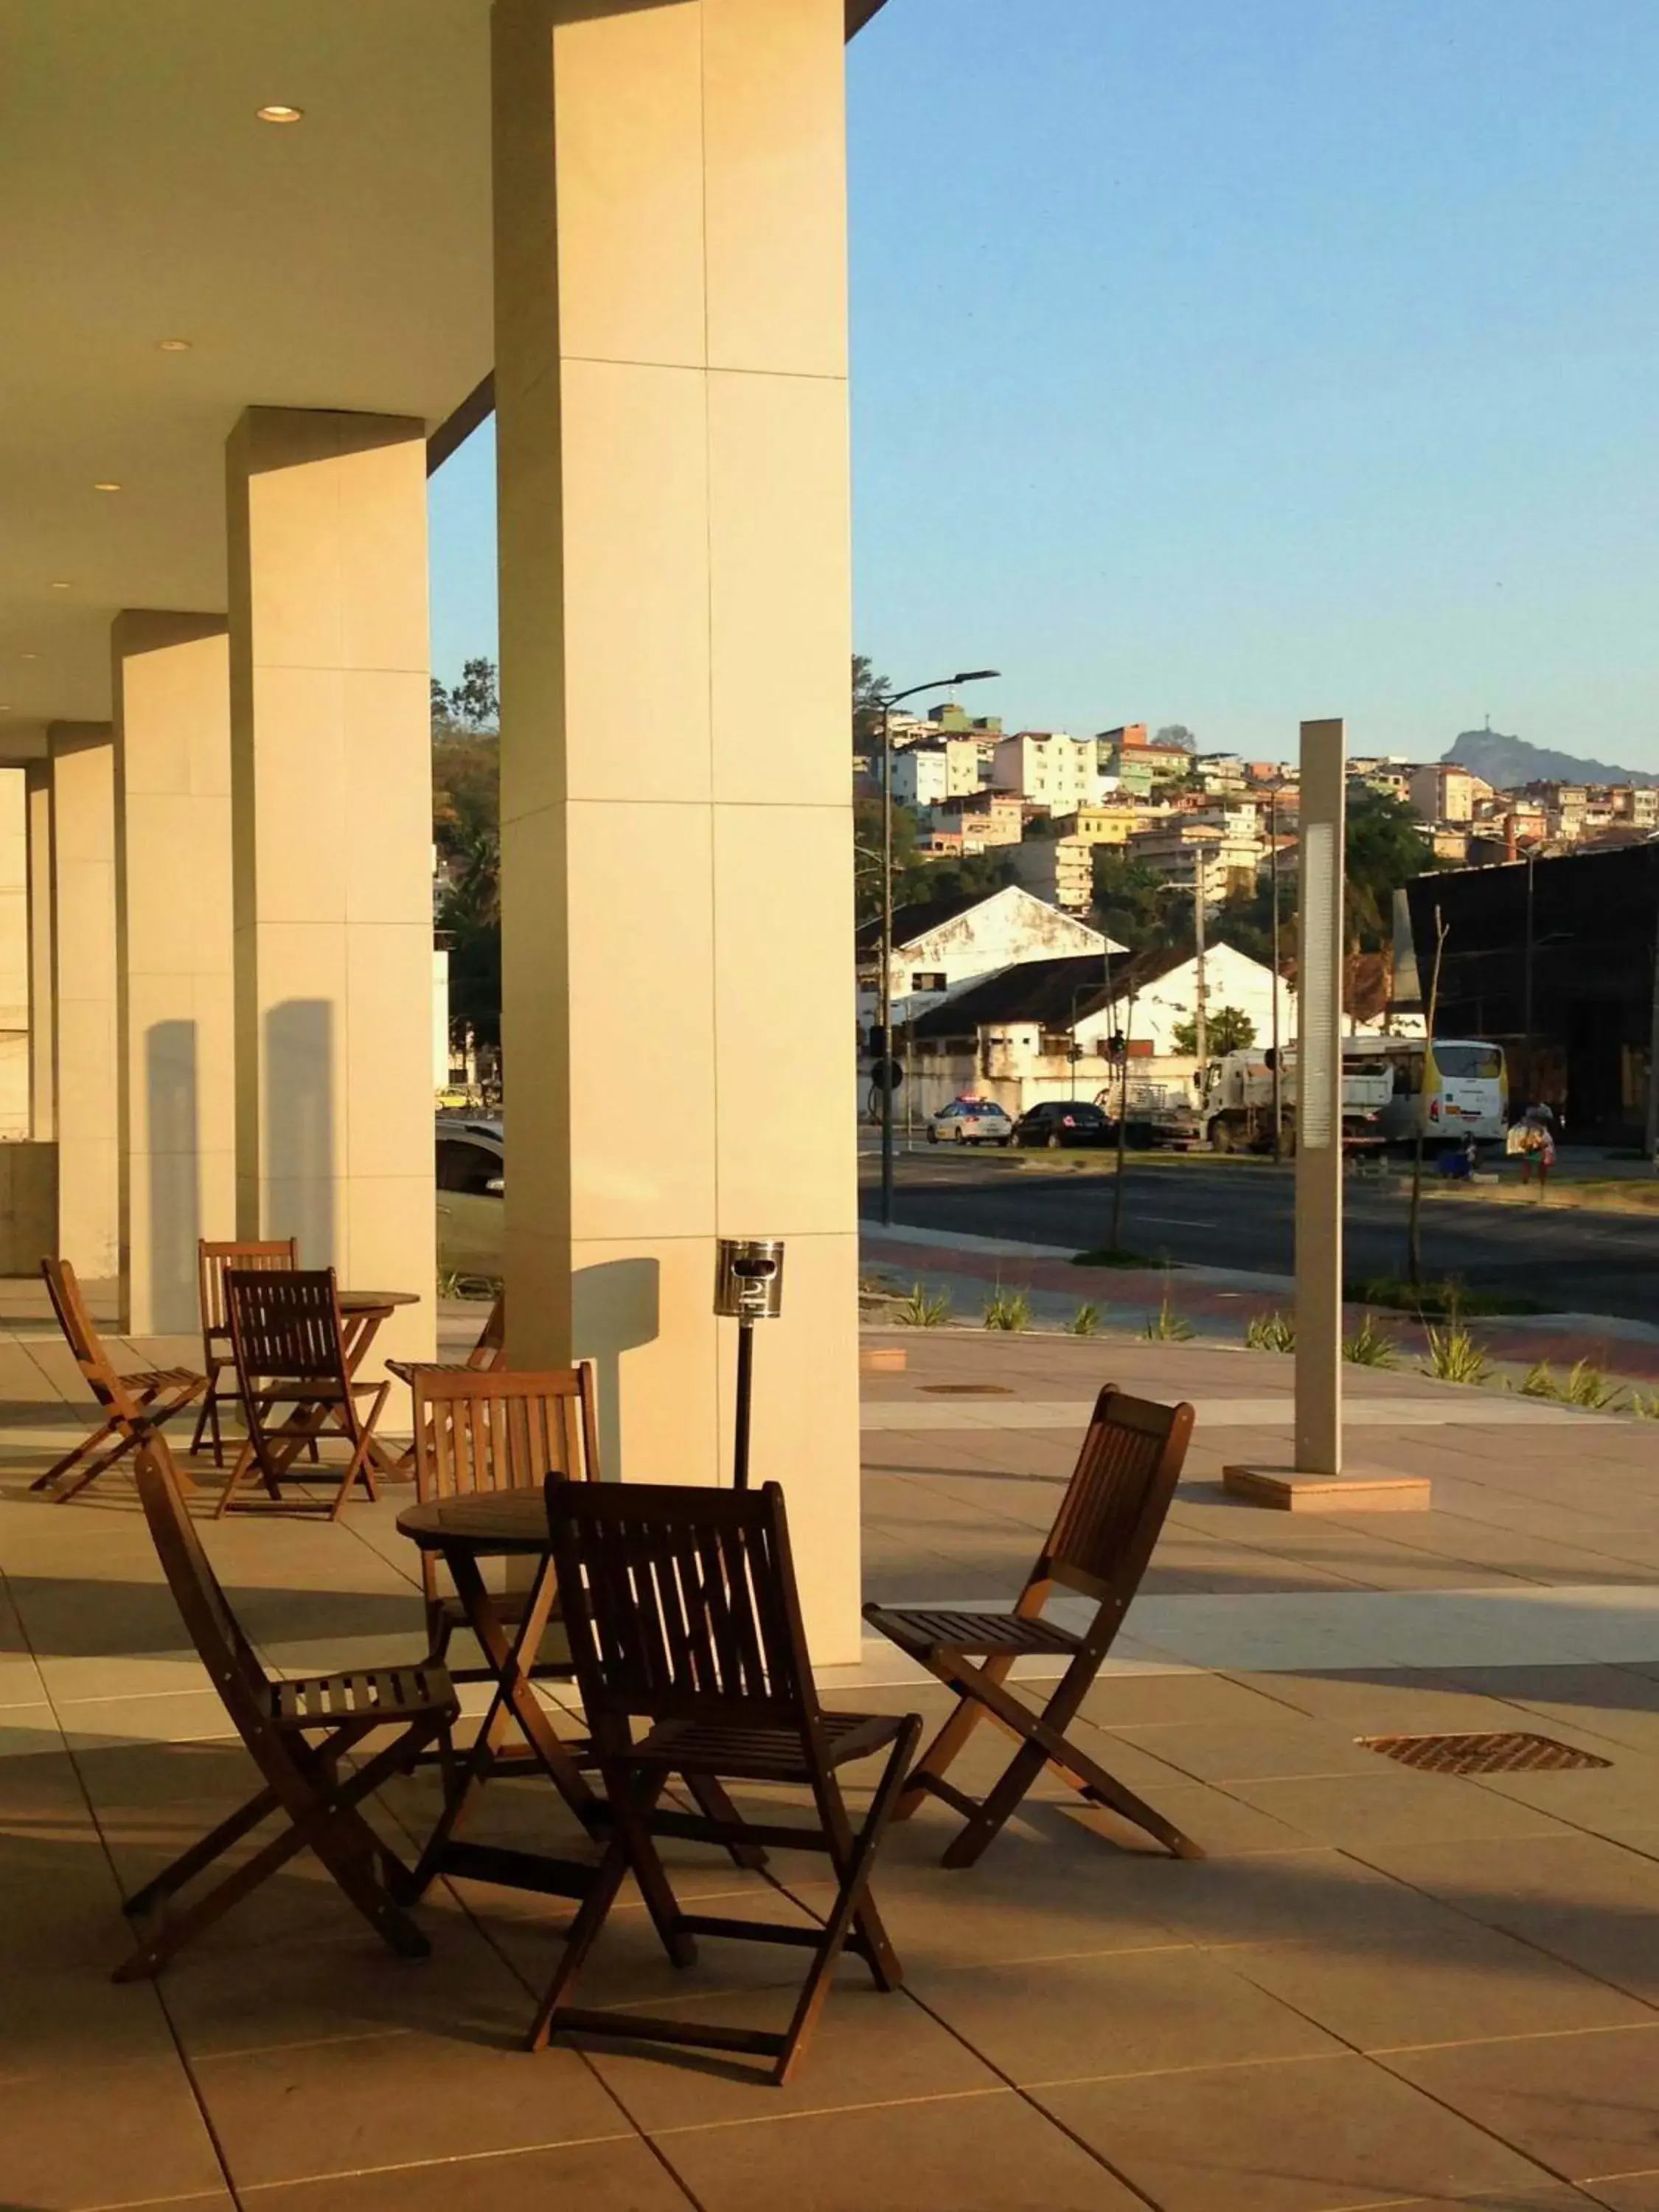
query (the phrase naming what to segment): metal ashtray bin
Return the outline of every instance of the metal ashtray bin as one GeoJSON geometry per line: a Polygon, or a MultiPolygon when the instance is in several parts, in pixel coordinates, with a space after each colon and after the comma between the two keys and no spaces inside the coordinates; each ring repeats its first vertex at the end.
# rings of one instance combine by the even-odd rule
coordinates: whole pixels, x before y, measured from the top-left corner
{"type": "Polygon", "coordinates": [[[780,1317],[785,1248],[782,1240],[772,1238],[720,1238],[718,1244],[714,1309],[716,1316],[737,1319],[739,1327],[734,1430],[734,1487],[747,1489],[752,1378],[753,1330],[756,1322],[780,1317]]]}

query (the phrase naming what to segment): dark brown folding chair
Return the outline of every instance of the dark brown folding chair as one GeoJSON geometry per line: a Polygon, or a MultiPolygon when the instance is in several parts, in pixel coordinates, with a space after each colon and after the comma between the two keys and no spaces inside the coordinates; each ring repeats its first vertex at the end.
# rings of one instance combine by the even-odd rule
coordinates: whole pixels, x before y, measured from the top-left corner
{"type": "Polygon", "coordinates": [[[482,1334],[464,1363],[386,1361],[386,1370],[411,1387],[417,1370],[471,1373],[496,1371],[506,1364],[504,1307],[504,1294],[498,1294],[493,1304],[482,1334]]]}
{"type": "Polygon", "coordinates": [[[248,1435],[226,1481],[217,1508],[220,1516],[229,1510],[246,1473],[254,1468],[272,1500],[281,1503],[283,1483],[334,1477],[333,1468],[294,1471],[294,1461],[308,1443],[330,1432],[344,1437],[350,1448],[331,1506],[315,1505],[337,1520],[358,1480],[372,1499],[376,1495],[371,1462],[374,1430],[390,1388],[389,1382],[356,1381],[350,1373],[334,1270],[226,1269],[224,1281],[234,1356],[248,1435]],[[283,1406],[291,1409],[280,1422],[273,1418],[283,1406]]]}
{"type": "Polygon", "coordinates": [[[80,1372],[98,1401],[103,1418],[82,1442],[29,1485],[33,1492],[50,1487],[78,1468],[75,1476],[58,1494],[57,1503],[70,1499],[186,1407],[206,1386],[206,1377],[180,1368],[118,1373],[89,1316],[71,1263],[49,1257],[40,1263],[51,1302],[80,1372]]]}
{"type": "Polygon", "coordinates": [[[908,1780],[894,1817],[906,1819],[930,1793],[965,1815],[967,1825],[943,1855],[945,1867],[964,1867],[975,1863],[1048,1764],[1085,1797],[1119,1814],[1182,1857],[1202,1857],[1201,1849],[1116,1780],[1066,1735],[1113,1643],[1148,1565],[1175,1491],[1192,1431],[1194,1410],[1187,1403],[1168,1407],[1132,1397],[1111,1385],[1103,1389],[1054,1525],[1011,1613],[866,1606],[864,1618],[959,1696],[959,1702],[908,1780]],[[945,1778],[981,1717],[988,1714],[1020,1743],[1003,1776],[982,1801],[973,1798],[945,1778]],[[1069,1662],[1040,1712],[1004,1686],[1016,1660],[1036,1655],[1069,1662]],[[1080,1636],[1042,1615],[1054,1585],[1095,1601],[1094,1619],[1080,1636]]]}
{"type": "Polygon", "coordinates": [[[223,1279],[227,1268],[293,1270],[299,1266],[297,1239],[216,1242],[198,1239],[198,1295],[207,1386],[190,1449],[192,1455],[200,1451],[204,1436],[210,1428],[215,1466],[223,1466],[219,1406],[238,1402],[238,1392],[220,1388],[222,1376],[234,1368],[223,1279]]]}
{"type": "Polygon", "coordinates": [[[192,1903],[161,1918],[113,1978],[119,1982],[152,1977],[179,1948],[307,1846],[321,1860],[350,1903],[399,1955],[425,1957],[429,1942],[389,1893],[408,1870],[368,1824],[359,1807],[385,1780],[406,1769],[453,1723],[458,1705],[444,1669],[434,1662],[304,1679],[268,1678],[229,1607],[183,1501],[172,1456],[161,1437],[147,1439],[137,1457],[138,1491],[161,1565],[189,1634],[264,1784],[248,1802],[125,1902],[132,1917],[149,1917],[274,1813],[285,1815],[288,1826],[192,1903]],[[340,1764],[372,1732],[397,1729],[394,1739],[352,1770],[340,1764]]]}
{"type": "MultiPolygon", "coordinates": [[[[511,1489],[539,1489],[551,1471],[580,1480],[598,1478],[598,1447],[591,1370],[587,1366],[532,1373],[413,1365],[414,1479],[421,1502],[511,1489]]],[[[466,1610],[457,1595],[441,1588],[437,1559],[423,1549],[421,1555],[428,1632],[434,1657],[445,1660],[452,1634],[466,1625],[466,1610]]],[[[505,1621],[520,1620],[529,1593],[508,1591],[495,1599],[495,1610],[505,1621]]],[[[456,1680],[495,1679],[488,1668],[457,1670],[456,1680]]],[[[554,1663],[568,1675],[568,1660],[561,1655],[554,1663]]]]}
{"type": "Polygon", "coordinates": [[[615,1831],[532,2027],[529,2047],[538,2050],[554,2033],[580,2032],[739,2052],[769,2058],[774,2083],[786,2080],[821,2008],[835,1963],[843,1947],[862,1957],[880,1990],[898,1989],[902,1974],[867,1887],[874,1855],[921,1731],[919,1717],[825,1712],[819,1705],[807,1654],[779,1485],[743,1493],[679,1486],[569,1483],[553,1477],[547,1486],[551,1548],[593,1755],[607,1790],[615,1831]],[[672,1960],[690,1964],[700,1934],[805,1946],[813,1957],[787,2029],[780,2033],[685,2021],[650,2010],[582,2009],[566,2002],[630,1868],[672,1960]],[[660,1834],[749,1849],[770,1844],[826,1852],[839,1884],[825,1924],[811,1928],[683,1911],[653,1840],[660,1834]],[[816,1826],[659,1810],[659,1799],[673,1773],[720,1790],[726,1780],[808,1788],[818,1814],[816,1826]],[[889,1753],[863,1826],[854,1832],[837,1778],[840,1767],[884,1749],[889,1753]]]}

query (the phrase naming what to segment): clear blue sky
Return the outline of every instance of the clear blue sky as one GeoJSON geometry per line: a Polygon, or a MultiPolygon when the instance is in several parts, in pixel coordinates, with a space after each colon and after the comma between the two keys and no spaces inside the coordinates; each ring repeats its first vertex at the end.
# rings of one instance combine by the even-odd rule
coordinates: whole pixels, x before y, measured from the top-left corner
{"type": "MultiPolygon", "coordinates": [[[[1302,715],[1346,714],[1352,749],[1431,756],[1481,719],[1534,741],[1659,769],[1659,558],[1658,8],[1626,0],[894,0],[849,52],[857,646],[899,683],[965,663],[1006,672],[972,700],[1017,725],[1090,731],[1126,720],[1187,721],[1206,745],[1283,754],[1302,715]]],[[[441,675],[495,645],[491,441],[482,434],[434,482],[434,658],[441,675]]]]}

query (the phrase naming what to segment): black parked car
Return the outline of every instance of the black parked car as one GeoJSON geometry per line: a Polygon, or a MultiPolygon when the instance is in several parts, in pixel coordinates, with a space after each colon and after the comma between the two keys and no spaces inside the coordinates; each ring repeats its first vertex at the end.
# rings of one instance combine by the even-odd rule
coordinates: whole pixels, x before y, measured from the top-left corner
{"type": "Polygon", "coordinates": [[[1091,1103],[1071,1100],[1043,1102],[1029,1110],[1016,1124],[1013,1141],[1019,1146],[1048,1147],[1104,1146],[1115,1139],[1115,1126],[1103,1109],[1091,1103]]]}

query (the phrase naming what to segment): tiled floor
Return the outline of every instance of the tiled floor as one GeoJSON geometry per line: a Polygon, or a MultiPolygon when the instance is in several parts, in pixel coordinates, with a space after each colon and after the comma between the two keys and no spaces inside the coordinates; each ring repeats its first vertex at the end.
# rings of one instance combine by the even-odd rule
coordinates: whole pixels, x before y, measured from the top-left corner
{"type": "MultiPolygon", "coordinates": [[[[182,1634],[124,1480],[61,1509],[25,1496],[26,1480],[74,1430],[68,1364],[48,1338],[0,1340],[0,2211],[242,2207],[244,2212],[539,2211],[865,2212],[1356,2212],[1364,2206],[1659,2212],[1659,1492],[1646,1428],[1473,1400],[1402,1374],[1354,1377],[1364,1457],[1432,1474],[1431,1512],[1311,1521],[1240,1507],[1219,1490],[1223,1460],[1285,1449],[1289,1363],[1205,1346],[918,1337],[907,1374],[868,1378],[866,1541],[871,1595],[939,1599],[1009,1595],[1052,1512],[1090,1393],[1104,1376],[1200,1407],[1196,1445],[1146,1587],[1084,1720],[1095,1756],[1205,1845],[1206,1859],[1176,1863],[1048,1778],[975,1870],[939,1869],[954,1816],[933,1806],[890,1836],[876,1889],[908,1972],[904,1993],[884,1997],[846,1963],[806,2061],[785,2090],[760,2086],[744,2063],[618,2047],[524,2053],[515,2046],[558,1953],[567,1907],[466,1882],[434,1890],[420,1909],[434,1955],[411,1965],[384,1953],[308,1860],[264,1887],[149,1985],[108,1982],[126,1940],[118,1898],[246,1795],[249,1769],[182,1634]],[[1361,1734],[1527,1727],[1597,1751],[1607,1768],[1472,1780],[1408,1771],[1355,1743],[1361,1734]],[[953,1401],[932,1384],[995,1377],[1010,1396],[953,1401]]],[[[204,1523],[209,1549],[268,1664],[306,1668],[415,1650],[419,1608],[388,1501],[343,1521],[204,1523]]],[[[752,2025],[780,2018],[800,1954],[705,1941],[698,1965],[677,1975],[634,1904],[612,1921],[585,1995],[752,2025]]],[[[826,1905],[821,1862],[779,1851],[764,1875],[679,1845],[675,1878],[751,1916],[800,1920],[826,1905]]],[[[942,1716],[944,1699],[878,1647],[825,1680],[836,1699],[942,1716]]],[[[520,1781],[487,1791],[477,1832],[575,1847],[547,1791],[520,1781]]],[[[386,1791],[381,1813],[407,1843],[432,1819],[436,1781],[425,1775],[386,1791]]],[[[980,1787],[1000,1768],[1002,1741],[984,1731],[958,1771],[980,1787]]]]}

